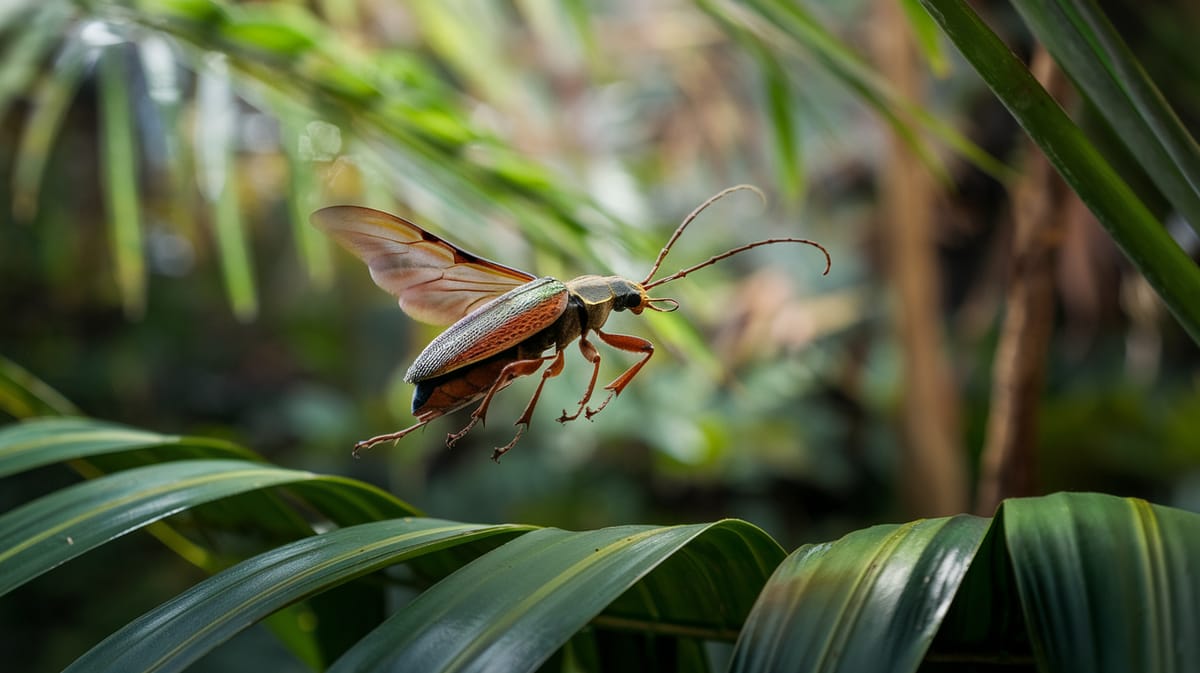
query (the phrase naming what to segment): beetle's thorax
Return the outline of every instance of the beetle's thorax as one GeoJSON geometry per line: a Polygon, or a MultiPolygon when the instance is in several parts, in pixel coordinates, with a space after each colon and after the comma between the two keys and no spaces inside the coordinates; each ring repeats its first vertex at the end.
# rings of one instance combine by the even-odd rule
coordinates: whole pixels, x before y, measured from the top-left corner
{"type": "Polygon", "coordinates": [[[645,291],[640,284],[617,276],[584,275],[576,278],[566,283],[569,293],[581,302],[587,315],[587,327],[592,330],[604,325],[611,311],[631,310],[634,314],[640,314],[647,304],[648,299],[645,291]]]}

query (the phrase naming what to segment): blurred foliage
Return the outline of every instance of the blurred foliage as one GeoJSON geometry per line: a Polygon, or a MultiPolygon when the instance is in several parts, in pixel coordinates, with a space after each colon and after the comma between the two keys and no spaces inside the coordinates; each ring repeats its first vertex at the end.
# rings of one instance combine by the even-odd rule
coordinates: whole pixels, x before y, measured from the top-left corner
{"type": "MultiPolygon", "coordinates": [[[[889,321],[894,309],[880,264],[878,185],[885,134],[900,133],[941,181],[937,224],[944,285],[939,304],[965,411],[964,445],[981,447],[1008,242],[1006,180],[1020,158],[1020,131],[955,50],[906,2],[909,26],[879,26],[866,2],[541,2],[334,0],[264,3],[200,0],[16,0],[0,7],[0,300],[7,311],[0,330],[0,406],[11,417],[71,409],[156,430],[238,438],[284,465],[361,477],[444,519],[596,528],[629,521],[675,523],[741,517],[765,528],[788,548],[905,514],[897,499],[901,354],[889,321]],[[757,183],[774,199],[765,211],[749,196],[717,204],[684,236],[664,268],[673,270],[740,243],[773,235],[807,235],[831,248],[834,271],[822,279],[818,260],[783,246],[744,255],[672,286],[683,308],[671,316],[614,317],[611,330],[653,338],[660,350],[634,384],[593,423],[555,424],[556,411],[577,401],[589,370],[572,348],[564,376],[549,383],[529,434],[498,468],[485,457],[505,440],[532,387],[522,381],[496,400],[490,419],[448,453],[441,435],[466,422],[459,415],[353,462],[353,441],[410,423],[403,371],[436,330],[407,320],[354,260],[334,250],[306,221],[311,210],[332,203],[358,203],[400,212],[474,252],[545,276],[611,272],[640,277],[673,225],[697,203],[724,186],[757,183]],[[934,74],[921,101],[900,98],[864,56],[875,31],[911,30],[934,74]],[[27,398],[38,378],[64,395],[27,398]]],[[[1195,347],[1088,214],[1070,221],[1058,272],[1058,309],[1040,432],[1042,489],[1096,489],[1200,509],[1200,358],[1195,347]]],[[[130,540],[94,559],[65,586],[40,580],[0,610],[0,628],[19,624],[33,649],[0,645],[0,657],[46,671],[124,622],[78,597],[101,590],[146,607],[198,577],[150,540],[130,540]],[[156,559],[143,586],[109,582],[103,568],[129,557],[156,559]]],[[[1111,3],[1102,6],[1186,129],[1200,124],[1200,69],[1188,30],[1200,17],[1189,3],[1111,3]]],[[[1108,124],[1098,99],[1067,108],[1119,174],[1194,257],[1198,240],[1108,124]]],[[[0,482],[0,510],[62,485],[66,473],[50,467],[0,482]]],[[[986,20],[1021,55],[1033,38],[1007,3],[978,3],[986,20]]],[[[627,360],[607,355],[602,377],[612,378],[627,360]]]]}

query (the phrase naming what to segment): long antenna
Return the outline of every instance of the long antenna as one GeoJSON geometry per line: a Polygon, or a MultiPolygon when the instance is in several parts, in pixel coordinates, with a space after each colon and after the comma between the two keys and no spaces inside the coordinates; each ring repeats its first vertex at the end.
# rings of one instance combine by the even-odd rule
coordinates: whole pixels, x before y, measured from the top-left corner
{"type": "MultiPolygon", "coordinates": [[[[740,184],[725,189],[717,193],[702,203],[687,216],[676,229],[658,255],[650,271],[641,283],[645,287],[650,287],[645,284],[651,280],[672,247],[676,241],[691,222],[710,205],[731,193],[742,190],[752,191],[759,196],[765,206],[767,201],[764,193],[757,187],[747,184],[740,184]]],[[[656,281],[656,285],[661,283],[656,281]]]]}
{"type": "Polygon", "coordinates": [[[831,257],[826,248],[818,243],[807,239],[795,238],[772,238],[744,245],[714,256],[705,261],[677,272],[648,284],[642,283],[643,288],[647,290],[656,286],[664,284],[683,277],[697,270],[744,251],[770,244],[790,242],[806,244],[817,248],[823,252],[826,260],[826,266],[822,275],[827,275],[831,267],[831,257]]]}

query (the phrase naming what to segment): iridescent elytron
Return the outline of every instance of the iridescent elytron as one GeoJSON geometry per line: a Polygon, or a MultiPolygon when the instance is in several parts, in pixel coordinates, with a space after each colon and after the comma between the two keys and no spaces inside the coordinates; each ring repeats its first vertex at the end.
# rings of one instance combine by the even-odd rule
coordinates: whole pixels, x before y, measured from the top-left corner
{"type": "Polygon", "coordinates": [[[494,461],[514,446],[529,423],[546,380],[562,372],[566,347],[578,338],[581,353],[594,367],[586,390],[573,414],[564,411],[557,421],[566,422],[582,416],[592,418],[629,384],[653,354],[653,343],[639,337],[601,331],[611,311],[673,311],[679,306],[674,299],[649,297],[647,291],[740,252],[768,244],[792,242],[815,246],[825,254],[827,274],[832,261],[824,247],[804,238],[774,238],[743,245],[658,280],[651,281],[674,242],[705,207],[729,193],[741,189],[759,190],[747,185],[734,186],[713,196],[685,218],[661,251],[646,278],[639,283],[615,276],[586,275],[564,282],[548,277],[539,277],[475,256],[403,219],[381,211],[355,206],[333,206],[313,213],[312,222],[365,262],[375,283],[398,298],[401,309],[415,319],[432,324],[451,325],[423,350],[404,377],[416,386],[411,409],[418,422],[408,428],[357,442],[354,455],[379,443],[402,438],[436,418],[482,399],[464,428],[447,436],[447,446],[452,446],[485,417],[494,396],[519,377],[532,375],[548,362],[535,391],[516,423],[518,431],[509,443],[493,450],[494,461]],[[641,358],[604,388],[609,394],[594,408],[588,406],[598,377],[601,357],[588,335],[592,334],[612,348],[639,354],[641,358]]]}

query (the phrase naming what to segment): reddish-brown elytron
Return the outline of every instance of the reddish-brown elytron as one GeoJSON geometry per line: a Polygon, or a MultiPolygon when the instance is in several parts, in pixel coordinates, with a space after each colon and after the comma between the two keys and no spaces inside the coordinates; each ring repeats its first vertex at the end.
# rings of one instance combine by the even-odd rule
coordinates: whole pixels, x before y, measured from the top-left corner
{"type": "Polygon", "coordinates": [[[566,282],[547,277],[542,278],[475,256],[397,216],[364,207],[334,206],[313,213],[312,222],[367,264],[375,284],[397,297],[401,308],[417,321],[450,326],[426,347],[406,373],[405,380],[416,385],[411,409],[418,422],[408,428],[357,442],[354,455],[379,443],[398,440],[438,417],[480,400],[465,428],[446,437],[450,447],[485,417],[493,397],[519,377],[532,375],[548,363],[535,391],[516,423],[518,431],[509,443],[493,450],[494,461],[514,446],[528,426],[546,380],[562,372],[566,347],[578,338],[581,354],[594,366],[589,383],[574,413],[562,412],[559,423],[596,415],[629,384],[653,354],[653,343],[639,337],[607,333],[601,330],[612,311],[674,311],[679,305],[674,299],[649,297],[647,291],[743,251],[769,244],[792,242],[813,246],[824,252],[828,274],[831,262],[828,251],[818,243],[801,238],[772,238],[740,246],[658,280],[651,280],[682,231],[710,204],[733,191],[756,188],[741,184],[714,195],[687,216],[663,247],[645,279],[639,283],[615,276],[584,275],[566,282]],[[604,388],[609,393],[596,408],[588,407],[598,378],[601,356],[589,338],[590,334],[615,349],[639,354],[641,358],[604,388]]]}

